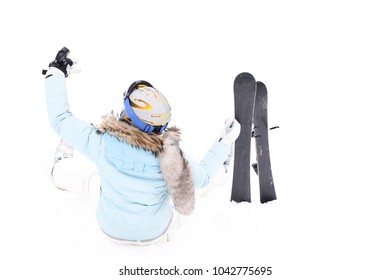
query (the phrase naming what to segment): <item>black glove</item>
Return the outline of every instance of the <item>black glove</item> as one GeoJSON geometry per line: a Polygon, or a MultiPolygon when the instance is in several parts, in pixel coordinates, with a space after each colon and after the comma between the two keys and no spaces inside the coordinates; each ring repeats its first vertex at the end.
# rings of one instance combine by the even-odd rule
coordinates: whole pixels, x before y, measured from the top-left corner
{"type": "Polygon", "coordinates": [[[49,70],[43,70],[42,73],[48,77],[56,73],[61,73],[57,70],[60,70],[64,75],[66,78],[71,73],[80,72],[80,70],[76,68],[72,67],[76,64],[76,61],[72,61],[68,56],[70,52],[66,47],[63,47],[57,54],[55,60],[50,63],[49,66],[49,70]]]}

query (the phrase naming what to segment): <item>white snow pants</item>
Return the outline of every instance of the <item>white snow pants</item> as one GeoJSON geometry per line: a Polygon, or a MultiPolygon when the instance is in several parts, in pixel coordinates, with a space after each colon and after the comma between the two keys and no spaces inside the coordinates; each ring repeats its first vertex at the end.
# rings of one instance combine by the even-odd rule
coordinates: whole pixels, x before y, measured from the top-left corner
{"type": "Polygon", "coordinates": [[[70,191],[78,194],[88,199],[93,203],[97,204],[100,194],[100,182],[98,174],[94,164],[82,155],[74,151],[74,156],[71,158],[65,158],[58,161],[54,166],[52,172],[52,176],[54,185],[58,188],[62,190],[70,191]]]}

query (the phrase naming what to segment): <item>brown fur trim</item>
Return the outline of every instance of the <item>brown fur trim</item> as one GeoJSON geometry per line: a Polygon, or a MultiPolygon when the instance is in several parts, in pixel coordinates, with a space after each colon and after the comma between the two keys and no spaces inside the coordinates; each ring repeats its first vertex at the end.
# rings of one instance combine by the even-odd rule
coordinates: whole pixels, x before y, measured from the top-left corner
{"type": "MultiPolygon", "coordinates": [[[[113,112],[104,116],[103,117],[103,121],[98,127],[98,133],[104,133],[106,132],[126,141],[126,142],[135,147],[142,148],[149,151],[153,152],[157,155],[161,153],[163,149],[163,136],[155,134],[154,133],[150,134],[143,132],[136,127],[127,122],[119,120],[117,115],[116,117],[113,112]]],[[[175,127],[168,129],[164,132],[165,137],[173,137],[177,142],[180,141],[180,131],[175,127]]]]}
{"type": "Polygon", "coordinates": [[[172,200],[175,206],[175,208],[180,214],[187,215],[191,214],[195,205],[195,195],[192,172],[188,162],[184,157],[177,141],[171,137],[165,137],[165,141],[163,153],[159,155],[160,161],[160,168],[168,185],[172,200]]]}

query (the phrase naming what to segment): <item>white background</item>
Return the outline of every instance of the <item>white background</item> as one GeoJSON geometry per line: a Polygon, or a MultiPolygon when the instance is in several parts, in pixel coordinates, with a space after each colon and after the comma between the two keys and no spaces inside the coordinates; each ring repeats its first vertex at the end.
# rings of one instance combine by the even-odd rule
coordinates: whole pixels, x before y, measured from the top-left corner
{"type": "Polygon", "coordinates": [[[0,85],[1,142],[0,249],[2,279],[127,279],[117,273],[124,266],[202,268],[211,270],[213,266],[272,266],[274,273],[269,279],[388,279],[389,245],[389,120],[388,105],[390,64],[389,9],[386,1],[171,1],[3,1],[0,5],[1,50],[0,85]],[[230,173],[226,184],[198,199],[196,212],[173,234],[171,242],[144,248],[118,246],[107,241],[99,231],[92,207],[78,196],[58,191],[52,186],[49,175],[54,151],[59,139],[48,125],[44,96],[44,79],[41,73],[62,46],[67,46],[84,72],[68,77],[69,103],[75,115],[98,125],[101,115],[113,110],[120,111],[122,93],[133,80],[146,79],[169,98],[173,111],[173,123],[183,129],[183,148],[199,161],[218,136],[225,119],[233,113],[233,79],[241,72],[249,72],[267,85],[269,93],[269,125],[281,127],[270,132],[271,158],[278,201],[262,205],[258,201],[257,179],[252,177],[253,203],[230,203],[230,173]]]}

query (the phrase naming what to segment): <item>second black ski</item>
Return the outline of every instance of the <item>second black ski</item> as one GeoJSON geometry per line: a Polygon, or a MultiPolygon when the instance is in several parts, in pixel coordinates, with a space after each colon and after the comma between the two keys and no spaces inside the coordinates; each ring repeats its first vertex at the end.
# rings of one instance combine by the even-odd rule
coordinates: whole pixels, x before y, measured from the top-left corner
{"type": "Polygon", "coordinates": [[[256,93],[254,113],[253,122],[254,124],[253,137],[255,137],[256,147],[257,168],[259,177],[260,191],[260,199],[261,203],[265,203],[276,199],[276,194],[273,179],[271,166],[270,159],[269,147],[268,132],[268,98],[267,89],[265,85],[261,82],[256,82],[256,93]]]}

